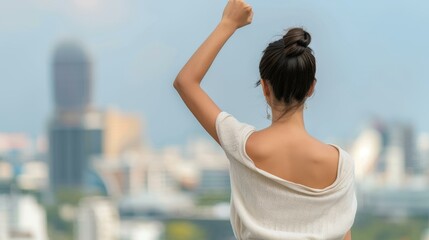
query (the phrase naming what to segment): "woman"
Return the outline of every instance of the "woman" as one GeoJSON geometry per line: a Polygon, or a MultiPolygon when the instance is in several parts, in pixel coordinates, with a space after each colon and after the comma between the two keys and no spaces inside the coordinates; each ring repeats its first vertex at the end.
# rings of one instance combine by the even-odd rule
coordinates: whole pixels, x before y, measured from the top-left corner
{"type": "Polygon", "coordinates": [[[222,147],[230,162],[231,188],[231,222],[236,239],[351,239],[350,229],[353,223],[357,206],[354,188],[354,170],[352,160],[348,154],[338,146],[322,143],[308,134],[304,126],[303,112],[306,99],[312,95],[316,84],[315,76],[316,64],[312,51],[308,46],[311,40],[310,34],[300,28],[290,29],[283,38],[268,45],[260,62],[260,84],[267,102],[272,112],[272,124],[265,129],[258,131],[252,126],[238,121],[231,115],[220,110],[200,86],[202,80],[221,48],[237,29],[251,23],[253,14],[251,7],[242,0],[229,0],[219,24],[207,39],[192,56],[180,72],[174,82],[174,86],[187,106],[204,128],[222,147]]]}

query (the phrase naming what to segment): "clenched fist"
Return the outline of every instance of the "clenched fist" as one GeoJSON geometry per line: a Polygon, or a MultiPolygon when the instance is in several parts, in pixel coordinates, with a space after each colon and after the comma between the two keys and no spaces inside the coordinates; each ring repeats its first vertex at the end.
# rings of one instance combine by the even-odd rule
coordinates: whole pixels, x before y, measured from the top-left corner
{"type": "Polygon", "coordinates": [[[229,0],[225,8],[223,14],[222,19],[221,21],[225,23],[230,24],[235,28],[237,29],[247,25],[251,23],[252,22],[253,14],[252,7],[243,0],[229,0]]]}

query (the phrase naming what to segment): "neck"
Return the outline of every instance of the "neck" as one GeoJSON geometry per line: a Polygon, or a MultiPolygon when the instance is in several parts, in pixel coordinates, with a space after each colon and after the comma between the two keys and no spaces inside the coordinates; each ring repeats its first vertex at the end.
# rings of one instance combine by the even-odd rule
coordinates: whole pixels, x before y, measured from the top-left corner
{"type": "Polygon", "coordinates": [[[304,106],[300,106],[300,107],[285,114],[284,113],[283,109],[281,110],[273,108],[272,109],[272,126],[276,125],[280,126],[280,125],[284,126],[295,127],[305,129],[304,118],[303,114],[304,110],[304,106]]]}

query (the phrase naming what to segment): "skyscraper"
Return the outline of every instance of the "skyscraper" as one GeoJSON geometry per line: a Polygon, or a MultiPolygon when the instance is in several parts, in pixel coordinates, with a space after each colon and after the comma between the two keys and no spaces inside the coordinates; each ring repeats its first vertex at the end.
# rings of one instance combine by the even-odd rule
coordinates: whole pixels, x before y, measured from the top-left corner
{"type": "Polygon", "coordinates": [[[102,153],[103,137],[102,114],[91,107],[92,83],[92,78],[91,61],[81,46],[75,43],[67,42],[58,46],[55,50],[52,65],[53,94],[54,98],[54,111],[48,125],[50,172],[50,182],[51,190],[56,190],[61,187],[84,187],[88,173],[89,164],[91,157],[102,153]]]}
{"type": "Polygon", "coordinates": [[[89,57],[85,52],[82,47],[75,43],[71,42],[66,42],[59,45],[55,50],[53,62],[53,76],[54,94],[55,112],[64,111],[68,112],[73,111],[83,111],[89,108],[92,100],[92,87],[93,83],[92,76],[92,65],[89,57]]]}

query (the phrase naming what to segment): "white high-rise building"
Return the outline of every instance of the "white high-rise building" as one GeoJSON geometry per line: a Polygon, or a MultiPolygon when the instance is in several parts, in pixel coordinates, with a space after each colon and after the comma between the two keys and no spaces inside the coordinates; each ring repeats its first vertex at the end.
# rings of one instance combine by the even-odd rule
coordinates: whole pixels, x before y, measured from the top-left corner
{"type": "Polygon", "coordinates": [[[417,146],[418,152],[419,166],[426,174],[429,169],[429,134],[427,133],[422,133],[418,135],[417,146]]]}
{"type": "Polygon", "coordinates": [[[350,153],[355,161],[355,170],[357,179],[361,180],[365,179],[369,175],[374,173],[379,159],[382,148],[382,138],[380,133],[374,128],[368,128],[361,133],[358,137],[354,143],[350,153]]]}
{"type": "Polygon", "coordinates": [[[406,173],[405,170],[405,154],[402,148],[395,146],[391,146],[387,147],[385,156],[386,158],[386,185],[391,188],[397,188],[402,186],[405,178],[406,173]]]}
{"type": "Polygon", "coordinates": [[[76,229],[76,240],[114,240],[118,239],[119,231],[119,214],[117,209],[110,200],[102,197],[91,197],[83,199],[80,203],[78,211],[76,229]]]}
{"type": "Polygon", "coordinates": [[[12,196],[7,195],[3,196],[0,196],[0,240],[19,240],[23,239],[28,240],[48,240],[47,231],[46,213],[42,206],[38,204],[37,200],[31,196],[24,196],[20,195],[12,196]]]}

